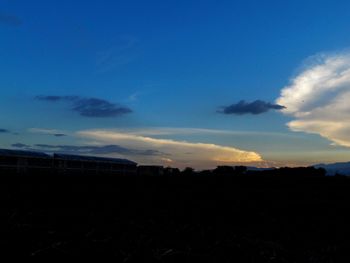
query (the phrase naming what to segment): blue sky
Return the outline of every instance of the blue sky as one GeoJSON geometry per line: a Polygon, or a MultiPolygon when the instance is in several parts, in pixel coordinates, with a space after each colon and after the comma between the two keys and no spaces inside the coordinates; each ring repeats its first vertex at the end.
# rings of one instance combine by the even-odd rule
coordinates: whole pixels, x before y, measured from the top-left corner
{"type": "MultiPolygon", "coordinates": [[[[350,155],[343,125],[336,133],[320,127],[320,114],[312,112],[312,126],[310,117],[300,117],[301,108],[288,111],[295,104],[290,97],[281,96],[281,91],[287,87],[298,93],[300,85],[292,82],[319,64],[328,69],[332,59],[338,58],[344,61],[341,71],[350,67],[347,60],[350,41],[348,12],[350,5],[348,1],[189,1],[35,1],[5,0],[0,3],[0,112],[0,128],[9,131],[0,133],[0,146],[13,149],[13,144],[22,143],[29,149],[49,150],[34,145],[41,144],[58,146],[55,150],[61,151],[63,145],[81,146],[94,144],[100,147],[107,145],[121,145],[128,149],[152,149],[164,152],[153,157],[106,151],[105,155],[122,156],[144,163],[157,163],[181,166],[211,167],[217,164],[237,163],[248,161],[258,165],[302,165],[318,162],[350,160],[350,155]],[[90,98],[99,99],[111,106],[128,108],[132,112],[103,117],[85,116],[75,108],[77,103],[84,104],[90,98]],[[260,114],[217,113],[219,108],[237,104],[242,100],[249,104],[257,100],[272,104],[282,101],[287,110],[269,110],[260,114]],[[36,96],[77,96],[76,100],[61,99],[60,101],[40,100],[36,96]],[[186,156],[177,149],[184,141],[198,150],[186,156]],[[199,154],[211,144],[218,147],[212,155],[204,156],[199,154]],[[237,151],[245,151],[249,157],[235,161],[237,151]],[[233,158],[211,158],[231,153],[220,147],[229,147],[233,158]],[[145,142],[147,138],[165,141],[159,146],[160,141],[145,142]],[[121,134],[133,134],[133,138],[121,138],[121,134]],[[68,136],[57,137],[58,132],[68,136]]],[[[344,108],[335,107],[333,103],[318,99],[316,108],[325,107],[336,115],[347,112],[344,108]]],[[[322,96],[327,97],[328,91],[321,88],[323,78],[316,85],[313,81],[307,102],[322,90],[322,96]]],[[[342,114],[342,121],[346,122],[347,115],[342,114]]]]}

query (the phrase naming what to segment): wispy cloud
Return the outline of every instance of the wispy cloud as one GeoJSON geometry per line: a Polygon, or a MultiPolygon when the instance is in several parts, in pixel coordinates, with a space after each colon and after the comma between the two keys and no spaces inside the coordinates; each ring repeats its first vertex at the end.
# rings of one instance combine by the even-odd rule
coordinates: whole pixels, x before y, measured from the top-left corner
{"type": "Polygon", "coordinates": [[[10,145],[15,148],[25,149],[26,148],[30,148],[30,146],[22,143],[17,143],[10,145]]]}
{"type": "Polygon", "coordinates": [[[263,131],[239,130],[210,129],[202,128],[170,127],[144,127],[146,128],[128,129],[119,130],[119,132],[131,134],[135,135],[148,136],[154,136],[158,137],[163,136],[178,135],[182,136],[183,135],[189,135],[194,136],[198,135],[215,136],[254,136],[275,137],[279,137],[298,138],[302,136],[292,133],[279,132],[263,131]]]}
{"type": "Polygon", "coordinates": [[[282,111],[288,115],[292,116],[295,120],[288,123],[289,128],[294,131],[299,131],[318,134],[326,138],[339,145],[350,147],[350,123],[346,120],[350,120],[350,52],[328,55],[324,54],[313,57],[312,63],[304,68],[301,73],[291,80],[290,84],[282,89],[280,97],[276,101],[276,103],[284,105],[288,107],[282,111]]]}
{"type": "Polygon", "coordinates": [[[99,51],[96,55],[96,65],[98,73],[104,73],[112,71],[135,60],[136,56],[135,52],[135,48],[138,42],[138,40],[134,37],[128,36],[120,37],[108,45],[107,45],[105,49],[99,51]]]}
{"type": "Polygon", "coordinates": [[[132,94],[131,94],[128,99],[128,100],[133,102],[134,101],[138,100],[138,98],[140,94],[141,93],[136,92],[132,94]]]}
{"type": "Polygon", "coordinates": [[[34,128],[31,128],[27,130],[31,133],[36,133],[45,135],[49,135],[57,137],[64,137],[68,136],[67,134],[59,130],[53,129],[34,128]]]}
{"type": "Polygon", "coordinates": [[[122,115],[133,112],[130,108],[119,105],[108,101],[103,99],[95,98],[86,98],[78,96],[37,96],[36,99],[38,100],[45,101],[53,103],[62,102],[67,102],[71,104],[71,110],[80,114],[81,116],[94,118],[115,117],[122,115]]]}
{"type": "MultiPolygon", "coordinates": [[[[117,142],[120,145],[124,147],[134,148],[142,150],[146,149],[150,149],[161,152],[171,153],[171,159],[176,166],[183,167],[190,164],[196,167],[214,167],[219,164],[238,164],[256,162],[261,162],[262,160],[261,156],[256,152],[246,151],[230,147],[213,144],[203,143],[194,143],[186,141],[179,141],[167,139],[160,139],[147,136],[124,133],[118,131],[104,130],[88,130],[78,132],[77,136],[84,138],[92,139],[95,142],[113,144],[117,142]],[[187,154],[191,151],[191,155],[187,154]]],[[[140,162],[158,163],[163,164],[165,159],[169,161],[167,156],[159,156],[162,158],[146,158],[144,157],[139,159],[140,162]]]]}
{"type": "Polygon", "coordinates": [[[252,102],[246,102],[242,99],[241,101],[235,104],[233,104],[229,106],[225,106],[218,110],[219,113],[228,114],[233,114],[237,115],[250,114],[256,115],[268,112],[270,110],[281,110],[285,108],[286,107],[278,104],[274,104],[260,100],[256,100],[252,102]]]}
{"type": "Polygon", "coordinates": [[[3,25],[12,26],[18,26],[22,25],[22,20],[17,16],[10,14],[4,13],[0,11],[0,25],[3,24],[3,25]]]}

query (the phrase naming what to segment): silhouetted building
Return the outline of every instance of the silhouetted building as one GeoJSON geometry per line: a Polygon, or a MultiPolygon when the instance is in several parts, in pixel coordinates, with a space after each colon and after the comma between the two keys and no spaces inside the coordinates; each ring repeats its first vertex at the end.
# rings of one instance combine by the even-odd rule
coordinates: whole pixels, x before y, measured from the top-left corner
{"type": "Polygon", "coordinates": [[[30,173],[37,174],[41,173],[46,174],[61,174],[65,175],[70,174],[97,174],[120,175],[136,175],[137,167],[137,163],[124,159],[85,156],[58,154],[51,156],[47,154],[39,152],[0,149],[0,170],[7,173],[12,173],[21,174],[30,173]]]}
{"type": "Polygon", "coordinates": [[[63,173],[68,174],[82,173],[85,174],[102,174],[125,175],[135,175],[137,168],[137,163],[126,159],[114,158],[100,157],[84,156],[61,154],[54,154],[54,164],[56,169],[63,173]]]}
{"type": "Polygon", "coordinates": [[[43,173],[47,172],[51,170],[53,164],[53,160],[51,156],[44,153],[30,151],[14,150],[0,149],[0,170],[4,172],[11,173],[21,174],[30,172],[43,173]]]}

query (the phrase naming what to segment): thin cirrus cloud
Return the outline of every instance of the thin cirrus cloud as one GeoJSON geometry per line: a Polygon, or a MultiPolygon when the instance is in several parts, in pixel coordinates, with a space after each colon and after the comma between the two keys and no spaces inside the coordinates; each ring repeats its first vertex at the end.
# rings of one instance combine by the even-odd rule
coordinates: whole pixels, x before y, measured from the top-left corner
{"type": "Polygon", "coordinates": [[[3,24],[3,25],[12,26],[16,27],[22,25],[22,21],[19,17],[14,15],[1,12],[0,13],[0,25],[3,24]]]}
{"type": "Polygon", "coordinates": [[[116,39],[107,45],[104,49],[97,52],[96,57],[96,68],[98,73],[107,73],[116,70],[122,66],[124,66],[134,61],[137,56],[135,52],[138,42],[139,42],[137,38],[130,36],[123,36],[116,39]]]}
{"type": "Polygon", "coordinates": [[[58,137],[64,137],[68,136],[67,134],[55,129],[51,129],[35,128],[31,128],[27,130],[31,133],[35,133],[40,134],[53,136],[58,137]]]}
{"type": "Polygon", "coordinates": [[[227,106],[225,106],[218,110],[219,113],[228,114],[242,115],[247,114],[251,114],[256,115],[260,114],[265,113],[271,110],[281,110],[285,108],[286,107],[278,104],[274,104],[260,100],[256,100],[252,102],[247,102],[243,100],[242,100],[238,102],[238,103],[227,106]]]}
{"type": "Polygon", "coordinates": [[[287,106],[282,112],[295,118],[287,124],[291,130],[309,133],[317,134],[332,141],[334,144],[343,146],[350,147],[350,123],[346,120],[350,119],[350,52],[341,53],[328,55],[324,54],[313,57],[311,65],[304,67],[303,71],[291,80],[290,84],[282,89],[280,97],[275,102],[287,106]]]}
{"type": "Polygon", "coordinates": [[[78,113],[84,117],[97,118],[116,117],[124,115],[133,112],[130,108],[119,105],[108,101],[103,99],[95,98],[88,98],[77,96],[37,96],[36,99],[42,101],[53,103],[64,102],[71,104],[71,110],[78,113]]]}
{"type": "Polygon", "coordinates": [[[203,135],[210,136],[255,136],[263,136],[267,138],[270,137],[277,138],[275,137],[288,138],[298,138],[303,137],[294,133],[289,133],[268,131],[264,132],[265,131],[257,131],[241,130],[237,131],[233,130],[209,129],[203,128],[188,128],[184,127],[180,128],[176,127],[144,127],[146,128],[126,129],[121,129],[118,131],[134,135],[149,136],[153,137],[178,135],[181,136],[199,136],[203,135]]]}
{"type": "Polygon", "coordinates": [[[15,148],[26,149],[30,148],[30,146],[22,143],[17,143],[10,145],[15,148]]]}
{"type": "Polygon", "coordinates": [[[171,153],[171,157],[163,156],[157,156],[157,159],[152,156],[143,156],[142,158],[134,159],[140,163],[145,163],[162,164],[169,163],[171,159],[172,164],[178,167],[184,167],[188,165],[200,168],[205,168],[214,167],[219,164],[237,164],[258,163],[263,161],[261,156],[256,152],[240,150],[233,147],[224,146],[206,143],[197,143],[185,141],[179,141],[168,139],[163,139],[151,137],[145,135],[125,133],[114,130],[88,130],[84,131],[80,131],[75,134],[79,137],[92,140],[96,143],[96,142],[112,144],[116,143],[124,147],[134,148],[142,150],[150,149],[161,152],[171,153]]]}

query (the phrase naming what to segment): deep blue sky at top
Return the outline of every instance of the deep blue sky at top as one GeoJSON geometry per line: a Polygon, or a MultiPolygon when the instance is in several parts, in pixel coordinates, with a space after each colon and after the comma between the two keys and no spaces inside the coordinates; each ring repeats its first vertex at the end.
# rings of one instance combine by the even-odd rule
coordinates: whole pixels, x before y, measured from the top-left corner
{"type": "Polygon", "coordinates": [[[264,131],[286,131],[286,117],[274,112],[261,116],[225,116],[215,113],[218,106],[233,104],[243,99],[250,101],[257,99],[273,102],[304,60],[311,55],[326,51],[340,50],[349,47],[350,1],[216,1],[212,0],[190,1],[143,1],[139,0],[119,1],[83,1],[3,0],[0,4],[0,12],[18,17],[23,23],[19,26],[0,24],[0,67],[1,111],[6,114],[1,116],[3,125],[10,129],[22,129],[43,126],[61,129],[137,127],[151,126],[162,127],[188,127],[264,131]],[[108,119],[96,120],[93,125],[87,120],[76,121],[74,116],[62,122],[55,118],[61,114],[54,106],[51,113],[45,112],[47,106],[30,100],[37,95],[74,95],[103,98],[129,106],[135,111],[132,115],[115,120],[108,119]],[[37,111],[42,111],[40,120],[34,116],[37,111]]]}

